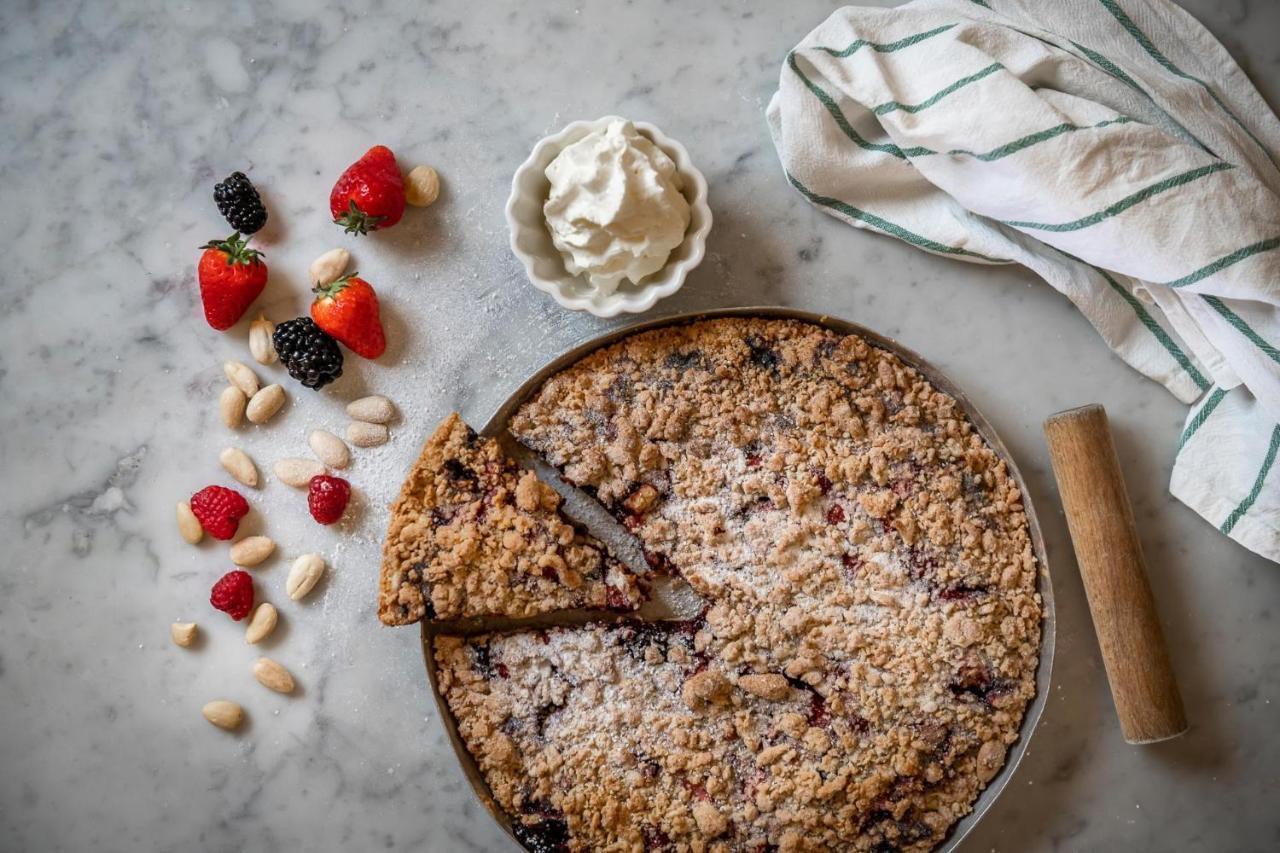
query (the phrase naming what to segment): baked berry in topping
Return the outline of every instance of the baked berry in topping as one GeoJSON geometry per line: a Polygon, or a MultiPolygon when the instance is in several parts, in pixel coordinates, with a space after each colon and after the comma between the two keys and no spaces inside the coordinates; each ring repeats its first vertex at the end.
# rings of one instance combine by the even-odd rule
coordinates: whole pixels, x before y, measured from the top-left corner
{"type": "Polygon", "coordinates": [[[290,375],[304,386],[317,390],[335,380],[342,374],[343,356],[334,339],[318,327],[310,317],[301,317],[281,323],[277,327],[272,338],[281,363],[285,365],[290,375]]]}
{"type": "Polygon", "coordinates": [[[443,462],[443,466],[448,477],[455,481],[460,481],[465,480],[475,482],[478,478],[476,473],[457,459],[453,458],[449,458],[443,462]]]}
{"type": "Polygon", "coordinates": [[[543,818],[532,824],[526,824],[520,821],[514,821],[512,828],[517,839],[532,853],[560,853],[568,850],[569,834],[567,822],[561,818],[543,818]]]}
{"type": "Polygon", "coordinates": [[[776,371],[781,361],[781,357],[776,349],[770,346],[759,336],[754,335],[747,338],[746,342],[749,349],[751,362],[760,367],[771,370],[776,371]]]}
{"type": "Polygon", "coordinates": [[[222,182],[215,184],[213,197],[219,211],[234,229],[245,234],[253,234],[260,230],[267,222],[267,212],[256,189],[245,174],[236,170],[222,182]]]}

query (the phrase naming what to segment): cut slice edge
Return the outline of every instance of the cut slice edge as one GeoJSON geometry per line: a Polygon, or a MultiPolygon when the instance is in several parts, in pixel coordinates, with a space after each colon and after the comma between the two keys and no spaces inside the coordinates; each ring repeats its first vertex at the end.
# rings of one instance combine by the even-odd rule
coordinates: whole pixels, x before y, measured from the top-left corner
{"type": "Polygon", "coordinates": [[[569,610],[634,612],[647,600],[646,583],[600,541],[561,512],[561,497],[532,470],[521,468],[494,438],[480,436],[455,413],[445,418],[428,439],[393,505],[381,563],[378,614],[384,625],[409,625],[427,618],[434,624],[483,617],[522,618],[569,610]]]}

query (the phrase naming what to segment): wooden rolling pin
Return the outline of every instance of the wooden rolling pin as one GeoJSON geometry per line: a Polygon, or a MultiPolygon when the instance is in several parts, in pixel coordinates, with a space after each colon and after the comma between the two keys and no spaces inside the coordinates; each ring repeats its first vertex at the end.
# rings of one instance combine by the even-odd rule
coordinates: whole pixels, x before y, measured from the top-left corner
{"type": "Polygon", "coordinates": [[[1051,459],[1119,720],[1125,740],[1132,744],[1147,744],[1176,737],[1187,731],[1188,723],[1155,608],[1130,503],[1104,408],[1096,404],[1057,413],[1044,423],[1051,459]]]}

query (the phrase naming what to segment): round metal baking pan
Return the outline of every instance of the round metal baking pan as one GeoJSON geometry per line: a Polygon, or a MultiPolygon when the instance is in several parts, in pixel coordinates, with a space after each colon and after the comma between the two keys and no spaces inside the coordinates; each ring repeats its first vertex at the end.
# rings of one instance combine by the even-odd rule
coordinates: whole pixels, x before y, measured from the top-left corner
{"type": "MultiPolygon", "coordinates": [[[[961,406],[983,439],[1006,462],[1010,474],[1021,491],[1033,546],[1040,567],[1038,587],[1043,603],[1041,647],[1036,676],[1036,693],[1026,709],[1018,742],[1009,749],[1004,767],[977,798],[970,813],[956,823],[934,853],[954,851],[988,811],[1012,778],[1042,713],[1048,697],[1055,644],[1055,615],[1053,595],[1042,533],[1030,496],[1018,467],[994,429],[954,383],[921,356],[897,342],[863,326],[823,314],[781,307],[744,307],[666,316],[617,328],[589,340],[560,355],[535,373],[501,404],[481,430],[484,435],[497,436],[505,432],[510,417],[551,376],[596,350],[639,332],[723,317],[748,317],[795,320],[823,327],[839,334],[853,334],[895,355],[926,377],[937,388],[952,396],[961,406]]],[[[430,645],[438,627],[422,623],[423,652],[430,686],[441,718],[465,774],[481,802],[517,845],[509,817],[495,800],[457,730],[457,724],[439,688],[438,675],[430,645]]]]}

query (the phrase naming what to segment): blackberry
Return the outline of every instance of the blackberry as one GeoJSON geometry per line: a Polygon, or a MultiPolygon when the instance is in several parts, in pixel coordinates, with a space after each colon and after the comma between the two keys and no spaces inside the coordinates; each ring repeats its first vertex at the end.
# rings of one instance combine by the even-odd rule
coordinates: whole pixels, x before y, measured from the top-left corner
{"type": "Polygon", "coordinates": [[[318,327],[311,318],[303,316],[277,325],[272,339],[280,360],[286,367],[290,375],[304,386],[317,390],[340,376],[342,372],[343,356],[334,339],[318,327]]]}
{"type": "Polygon", "coordinates": [[[214,200],[220,212],[231,226],[241,233],[250,234],[257,232],[264,226],[267,220],[267,212],[257,191],[244,173],[236,171],[214,187],[214,200]]]}

